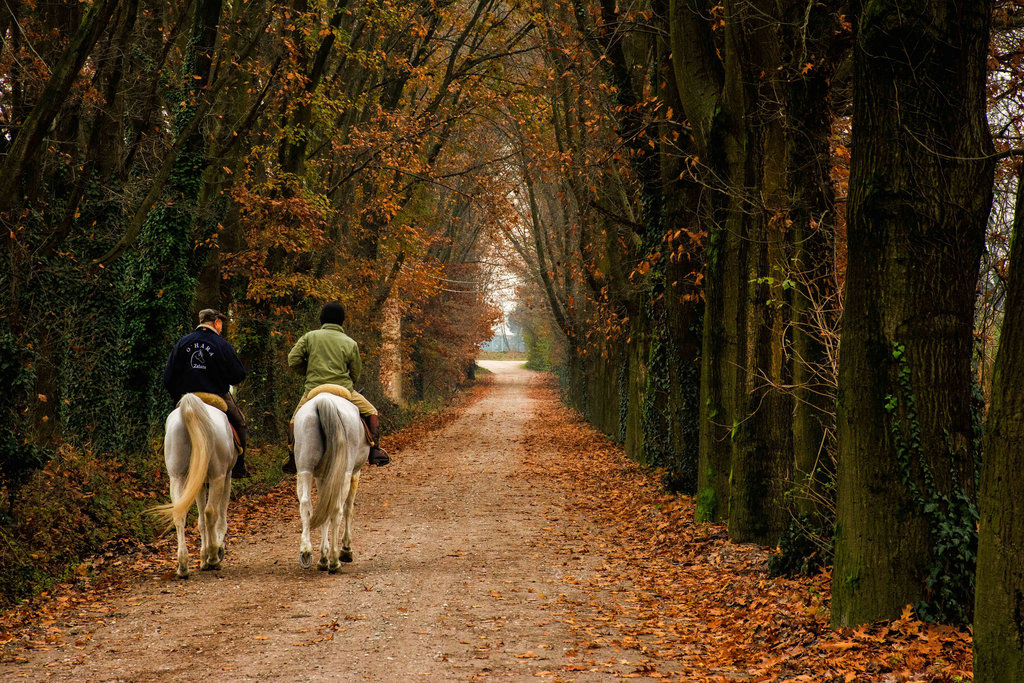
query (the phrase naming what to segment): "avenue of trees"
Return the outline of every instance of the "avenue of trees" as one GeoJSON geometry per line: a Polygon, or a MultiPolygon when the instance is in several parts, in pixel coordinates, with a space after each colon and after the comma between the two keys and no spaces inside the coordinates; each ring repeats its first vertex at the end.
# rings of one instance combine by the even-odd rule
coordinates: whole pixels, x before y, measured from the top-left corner
{"type": "Polygon", "coordinates": [[[908,603],[925,619],[975,625],[978,681],[1024,680],[1022,533],[1018,460],[1022,445],[1019,293],[1024,206],[1020,195],[1022,4],[1017,2],[788,2],[675,0],[633,4],[580,0],[544,6],[550,105],[523,138],[548,152],[522,156],[521,225],[511,233],[536,283],[516,317],[526,329],[562,342],[552,362],[562,370],[567,395],[594,424],[622,441],[633,458],[665,470],[666,485],[696,497],[698,520],[724,520],[734,541],[780,545],[772,571],[810,571],[832,565],[832,622],[839,627],[898,617],[908,603]]]}
{"type": "Polygon", "coordinates": [[[284,371],[283,354],[326,299],[342,300],[370,365],[369,396],[380,403],[436,400],[458,384],[497,317],[486,287],[513,267],[527,281],[514,316],[530,346],[530,363],[555,366],[574,405],[637,460],[664,470],[666,487],[696,497],[698,521],[726,521],[733,541],[780,545],[773,572],[833,568],[832,623],[841,627],[897,617],[908,603],[925,619],[975,625],[978,680],[1024,680],[1024,514],[1018,458],[1024,438],[1024,311],[1024,215],[1020,177],[1024,108],[1024,3],[1019,0],[409,0],[56,0],[46,3],[10,0],[0,12],[0,232],[5,248],[0,274],[0,489],[5,525],[14,525],[19,490],[69,443],[121,463],[147,459],[169,405],[158,380],[169,345],[203,306],[231,312],[230,334],[251,373],[239,396],[259,440],[274,444],[297,396],[297,379],[284,371]]]}

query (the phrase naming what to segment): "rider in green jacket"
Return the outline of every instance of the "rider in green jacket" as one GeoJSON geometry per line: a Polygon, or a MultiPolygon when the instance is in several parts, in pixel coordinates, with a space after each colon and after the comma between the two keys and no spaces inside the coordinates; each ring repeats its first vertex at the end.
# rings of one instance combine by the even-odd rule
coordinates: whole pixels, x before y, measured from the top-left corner
{"type": "MultiPolygon", "coordinates": [[[[288,365],[305,374],[304,393],[295,409],[295,413],[308,401],[310,391],[324,384],[336,384],[350,390],[352,402],[366,421],[372,441],[369,457],[369,464],[381,466],[388,464],[391,458],[379,447],[379,418],[377,409],[353,388],[353,383],[358,381],[362,371],[362,365],[357,343],[345,333],[342,327],[346,313],[340,303],[332,302],[324,306],[320,314],[321,328],[307,332],[301,337],[288,354],[288,365]]],[[[282,468],[287,473],[295,473],[294,448],[294,413],[289,425],[289,460],[282,468]]]]}

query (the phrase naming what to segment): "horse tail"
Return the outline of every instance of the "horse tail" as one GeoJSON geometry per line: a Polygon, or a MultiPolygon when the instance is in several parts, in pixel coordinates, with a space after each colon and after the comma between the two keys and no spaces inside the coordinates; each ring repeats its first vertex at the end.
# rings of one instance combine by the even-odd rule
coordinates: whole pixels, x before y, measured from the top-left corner
{"type": "Polygon", "coordinates": [[[184,488],[179,499],[171,503],[151,508],[149,512],[173,525],[174,520],[186,516],[206,481],[215,437],[214,426],[207,413],[205,402],[191,393],[184,394],[178,404],[182,421],[188,433],[191,446],[190,460],[184,488]]]}
{"type": "Polygon", "coordinates": [[[329,518],[338,505],[347,467],[348,445],[347,432],[341,411],[330,397],[317,401],[317,412],[321,430],[324,436],[325,446],[324,456],[325,460],[324,473],[320,480],[318,499],[313,511],[310,523],[311,528],[321,527],[329,518]]]}

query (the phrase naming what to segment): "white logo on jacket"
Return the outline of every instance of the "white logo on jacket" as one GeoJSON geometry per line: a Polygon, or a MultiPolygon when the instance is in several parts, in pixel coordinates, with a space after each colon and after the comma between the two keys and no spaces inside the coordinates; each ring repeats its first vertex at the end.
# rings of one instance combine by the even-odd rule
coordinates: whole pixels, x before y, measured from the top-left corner
{"type": "Polygon", "coordinates": [[[191,369],[203,370],[207,370],[207,353],[210,357],[215,356],[213,346],[202,342],[195,342],[185,347],[185,352],[189,355],[191,369]]]}

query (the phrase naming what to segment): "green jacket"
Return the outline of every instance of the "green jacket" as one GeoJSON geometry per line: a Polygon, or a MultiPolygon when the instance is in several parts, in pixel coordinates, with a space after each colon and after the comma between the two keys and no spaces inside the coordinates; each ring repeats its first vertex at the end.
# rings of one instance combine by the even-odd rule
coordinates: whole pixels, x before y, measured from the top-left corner
{"type": "Polygon", "coordinates": [[[323,384],[337,384],[352,390],[354,382],[360,378],[362,367],[357,343],[345,334],[341,325],[326,323],[317,330],[310,331],[303,335],[289,352],[288,359],[289,366],[305,373],[304,393],[323,384]]]}

